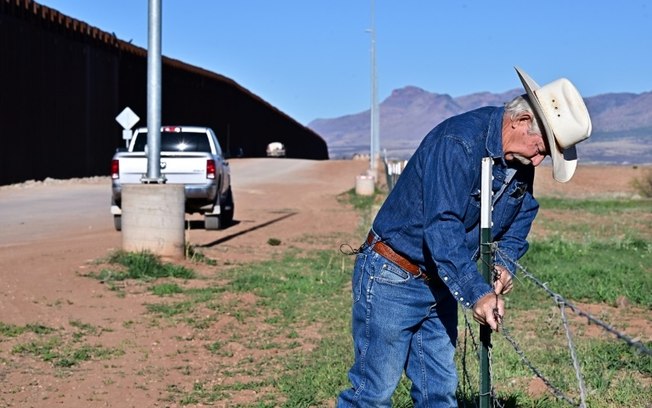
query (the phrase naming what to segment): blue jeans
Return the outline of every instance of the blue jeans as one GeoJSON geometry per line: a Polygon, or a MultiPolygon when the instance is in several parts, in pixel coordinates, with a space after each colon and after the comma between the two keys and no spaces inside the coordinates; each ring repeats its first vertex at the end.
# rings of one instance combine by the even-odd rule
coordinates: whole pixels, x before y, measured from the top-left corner
{"type": "Polygon", "coordinates": [[[411,396],[416,407],[457,407],[456,397],[457,375],[454,358],[457,335],[457,303],[444,285],[426,284],[423,279],[414,277],[372,250],[365,244],[356,258],[352,282],[352,330],[355,360],[348,374],[352,387],[341,392],[336,407],[391,407],[391,399],[404,370],[412,383],[411,396]]]}

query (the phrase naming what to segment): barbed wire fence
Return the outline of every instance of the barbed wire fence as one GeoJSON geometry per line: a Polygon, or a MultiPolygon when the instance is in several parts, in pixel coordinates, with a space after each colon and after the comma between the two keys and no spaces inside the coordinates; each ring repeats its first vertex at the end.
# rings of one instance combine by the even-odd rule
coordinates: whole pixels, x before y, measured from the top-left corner
{"type": "MultiPolygon", "coordinates": [[[[509,258],[507,254],[501,251],[495,243],[490,243],[494,260],[499,258],[502,264],[513,264],[523,277],[545,292],[552,300],[559,312],[559,316],[566,340],[569,355],[577,384],[577,397],[573,398],[563,391],[561,386],[557,385],[545,375],[544,370],[538,367],[529,359],[510,328],[505,326],[501,320],[499,332],[514,351],[524,366],[528,369],[545,385],[547,390],[556,398],[571,406],[582,408],[587,408],[587,390],[566,309],[569,309],[578,316],[586,319],[587,324],[593,324],[610,334],[638,352],[652,357],[652,349],[648,348],[639,340],[634,339],[605,322],[582,310],[558,293],[549,288],[547,283],[542,281],[515,260],[509,258]]],[[[472,324],[464,308],[464,332],[461,343],[458,347],[461,348],[461,379],[459,387],[460,394],[464,396],[473,395],[480,396],[478,381],[478,374],[471,371],[471,365],[467,359],[470,349],[476,360],[480,360],[480,343],[474,332],[478,328],[472,324]]],[[[408,160],[389,160],[385,151],[384,160],[387,181],[388,191],[392,191],[408,160]]],[[[489,365],[491,389],[490,394],[493,407],[506,408],[498,397],[493,381],[493,362],[492,349],[489,348],[489,365]]],[[[476,408],[479,406],[477,398],[471,403],[465,398],[461,405],[465,407],[470,405],[476,408]]],[[[514,278],[518,280],[523,279],[517,274],[514,278]]],[[[652,402],[646,408],[652,408],[652,402]]]]}
{"type": "MultiPolygon", "coordinates": [[[[563,327],[570,358],[577,383],[577,391],[578,397],[571,397],[544,374],[543,369],[536,366],[528,357],[517,341],[510,328],[501,320],[499,333],[513,349],[518,356],[521,363],[531,371],[546,387],[549,392],[557,399],[566,403],[570,406],[583,408],[587,408],[587,390],[566,309],[569,309],[577,315],[586,319],[587,324],[593,324],[615,337],[637,352],[652,357],[652,350],[644,345],[642,341],[631,337],[591,314],[582,310],[560,294],[555,292],[545,283],[515,260],[511,259],[505,252],[501,251],[495,243],[491,243],[493,258],[498,259],[504,264],[509,263],[515,266],[517,270],[523,278],[517,274],[514,278],[520,281],[527,279],[549,296],[559,310],[559,318],[563,327]]],[[[472,325],[466,310],[463,309],[464,331],[461,344],[457,346],[461,349],[461,362],[460,366],[461,376],[459,390],[461,395],[480,395],[475,376],[470,369],[469,355],[474,354],[478,359],[480,346],[474,333],[478,326],[472,325]]],[[[504,404],[499,400],[493,381],[493,356],[490,348],[490,358],[491,400],[494,407],[505,408],[504,404]]],[[[478,407],[476,400],[470,402],[466,399],[461,402],[464,407],[470,406],[478,407]]]]}

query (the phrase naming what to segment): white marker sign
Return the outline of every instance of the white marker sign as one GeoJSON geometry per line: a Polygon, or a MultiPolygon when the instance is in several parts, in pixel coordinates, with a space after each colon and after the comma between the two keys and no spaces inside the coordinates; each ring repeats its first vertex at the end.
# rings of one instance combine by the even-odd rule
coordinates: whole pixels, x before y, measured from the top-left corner
{"type": "Polygon", "coordinates": [[[115,119],[123,128],[123,140],[130,140],[132,137],[132,133],[131,128],[138,122],[140,118],[127,106],[115,119]]]}
{"type": "Polygon", "coordinates": [[[138,122],[140,118],[127,106],[115,119],[125,130],[129,130],[138,122]]]}

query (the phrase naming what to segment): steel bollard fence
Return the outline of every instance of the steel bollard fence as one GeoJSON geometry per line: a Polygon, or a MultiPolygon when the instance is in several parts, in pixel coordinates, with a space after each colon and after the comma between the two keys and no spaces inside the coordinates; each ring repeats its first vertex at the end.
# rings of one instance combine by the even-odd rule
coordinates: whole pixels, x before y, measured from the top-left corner
{"type": "Polygon", "coordinates": [[[385,166],[386,176],[388,191],[391,191],[395,185],[400,175],[407,164],[407,160],[391,160],[385,159],[384,162],[385,166]]]}

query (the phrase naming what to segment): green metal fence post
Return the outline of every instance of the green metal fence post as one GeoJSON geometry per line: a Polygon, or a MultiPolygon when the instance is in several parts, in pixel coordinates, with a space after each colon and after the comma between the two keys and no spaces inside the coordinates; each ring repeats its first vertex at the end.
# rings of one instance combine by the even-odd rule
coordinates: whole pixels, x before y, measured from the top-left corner
{"type": "MultiPolygon", "coordinates": [[[[490,244],[492,239],[491,232],[492,220],[491,222],[492,200],[492,159],[486,156],[482,161],[481,190],[481,235],[480,239],[481,251],[481,271],[486,281],[490,283],[492,264],[493,264],[491,248],[490,244]]],[[[491,328],[487,325],[480,325],[480,375],[479,408],[489,408],[491,403],[491,397],[490,393],[491,387],[490,378],[489,355],[489,350],[491,346],[491,328]]]]}

